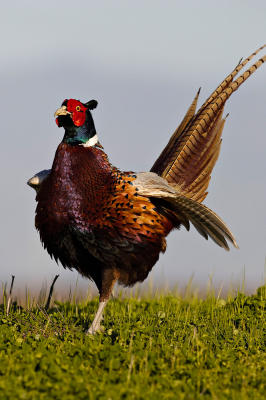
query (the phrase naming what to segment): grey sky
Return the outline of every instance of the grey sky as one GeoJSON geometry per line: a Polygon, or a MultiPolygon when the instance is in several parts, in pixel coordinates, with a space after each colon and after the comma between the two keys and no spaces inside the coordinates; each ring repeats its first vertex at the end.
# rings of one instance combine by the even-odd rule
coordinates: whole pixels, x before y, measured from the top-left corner
{"type": "MultiPolygon", "coordinates": [[[[34,226],[35,194],[25,183],[34,173],[51,165],[56,148],[63,135],[54,122],[53,113],[65,98],[76,98],[85,101],[95,97],[100,104],[93,114],[96,127],[102,143],[112,162],[121,169],[141,171],[149,169],[185,112],[200,85],[202,89],[200,104],[207,96],[233,68],[241,57],[245,57],[266,41],[266,3],[262,1],[117,1],[61,1],[13,1],[11,5],[1,4],[1,115],[2,119],[1,168],[1,278],[3,282],[12,274],[16,274],[16,283],[35,282],[36,287],[40,287],[44,279],[50,280],[55,273],[61,273],[61,283],[75,281],[77,275],[73,272],[65,272],[53,262],[42,248],[34,226]]],[[[228,224],[238,240],[240,250],[233,249],[228,253],[200,237],[193,229],[188,233],[183,230],[169,235],[167,252],[153,269],[153,280],[184,285],[193,272],[197,284],[206,282],[209,275],[214,274],[215,283],[239,282],[245,266],[246,282],[251,289],[262,283],[266,251],[266,201],[265,160],[266,138],[265,129],[266,67],[262,66],[232,97],[225,108],[230,114],[224,130],[222,151],[214,172],[206,204],[220,215],[228,224]]]]}

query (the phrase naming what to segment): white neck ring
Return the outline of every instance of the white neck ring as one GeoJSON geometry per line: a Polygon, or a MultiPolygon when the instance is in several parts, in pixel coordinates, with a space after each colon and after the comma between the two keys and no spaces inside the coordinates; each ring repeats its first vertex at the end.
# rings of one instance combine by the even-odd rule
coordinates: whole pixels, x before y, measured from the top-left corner
{"type": "Polygon", "coordinates": [[[96,145],[98,141],[98,137],[96,133],[95,135],[86,142],[81,144],[81,146],[86,147],[91,147],[95,145],[95,143],[96,145]]]}

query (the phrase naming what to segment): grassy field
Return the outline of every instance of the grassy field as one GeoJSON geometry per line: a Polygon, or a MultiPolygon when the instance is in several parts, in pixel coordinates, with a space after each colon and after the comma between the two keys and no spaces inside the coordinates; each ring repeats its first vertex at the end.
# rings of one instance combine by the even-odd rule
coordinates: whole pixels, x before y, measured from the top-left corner
{"type": "Polygon", "coordinates": [[[6,304],[1,305],[0,324],[0,399],[24,399],[28,400],[49,399],[71,400],[78,399],[192,399],[265,399],[266,388],[265,381],[265,287],[261,287],[253,297],[239,294],[234,298],[218,299],[211,295],[204,300],[192,296],[184,297],[169,295],[153,297],[114,299],[107,305],[104,323],[105,331],[93,337],[84,334],[97,308],[97,300],[80,302],[76,305],[72,302],[56,302],[47,314],[42,307],[35,304],[24,309],[13,304],[8,315],[6,315],[6,304]]]}

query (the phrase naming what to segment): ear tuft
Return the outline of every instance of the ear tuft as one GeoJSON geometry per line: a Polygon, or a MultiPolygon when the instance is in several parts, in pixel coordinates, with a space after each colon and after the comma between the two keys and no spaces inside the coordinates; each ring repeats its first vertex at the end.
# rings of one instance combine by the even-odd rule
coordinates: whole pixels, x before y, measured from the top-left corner
{"type": "Polygon", "coordinates": [[[91,100],[86,103],[85,104],[86,108],[87,106],[89,110],[92,110],[96,108],[98,104],[99,103],[95,100],[91,100]]]}

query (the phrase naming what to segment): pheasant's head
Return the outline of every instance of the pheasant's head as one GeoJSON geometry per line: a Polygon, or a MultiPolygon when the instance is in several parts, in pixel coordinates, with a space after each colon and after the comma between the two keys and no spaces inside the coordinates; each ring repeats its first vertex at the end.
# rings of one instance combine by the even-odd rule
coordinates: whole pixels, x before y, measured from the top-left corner
{"type": "Polygon", "coordinates": [[[97,137],[93,119],[90,110],[94,109],[98,104],[96,100],[91,100],[86,103],[82,103],[78,100],[72,99],[65,99],[61,107],[55,112],[56,122],[59,127],[65,127],[65,134],[63,140],[63,142],[73,145],[78,144],[84,144],[93,145],[97,143],[97,137]]]}

